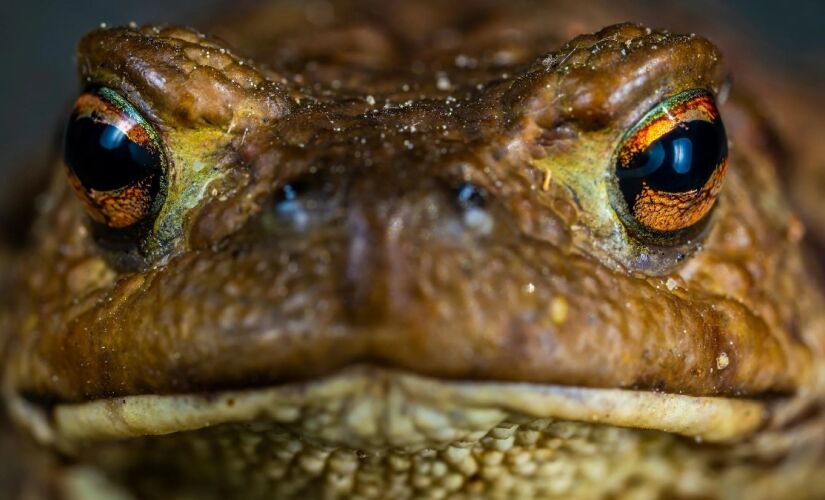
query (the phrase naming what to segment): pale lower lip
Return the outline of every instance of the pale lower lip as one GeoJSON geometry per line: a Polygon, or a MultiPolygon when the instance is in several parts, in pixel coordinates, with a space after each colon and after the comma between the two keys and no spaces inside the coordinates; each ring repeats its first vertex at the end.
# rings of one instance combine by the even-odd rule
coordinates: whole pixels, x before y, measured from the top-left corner
{"type": "Polygon", "coordinates": [[[16,421],[31,431],[40,441],[69,451],[77,445],[113,440],[196,430],[221,424],[266,420],[290,426],[300,433],[329,443],[357,448],[390,447],[418,448],[465,439],[490,428],[509,418],[549,418],[623,427],[650,429],[679,434],[712,442],[730,441],[750,435],[766,422],[765,404],[755,400],[691,396],[619,389],[598,389],[524,383],[445,381],[369,366],[356,366],[322,379],[267,388],[199,394],[130,396],[75,404],[61,404],[54,407],[49,417],[42,408],[16,396],[10,408],[16,421]],[[325,413],[332,423],[321,427],[311,420],[325,413]]]}

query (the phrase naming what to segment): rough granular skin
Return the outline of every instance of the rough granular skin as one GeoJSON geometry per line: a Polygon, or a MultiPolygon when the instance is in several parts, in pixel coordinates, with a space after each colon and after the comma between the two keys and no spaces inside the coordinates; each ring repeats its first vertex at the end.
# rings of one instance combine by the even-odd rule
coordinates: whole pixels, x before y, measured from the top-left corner
{"type": "Polygon", "coordinates": [[[93,458],[140,495],[150,498],[355,498],[360,499],[581,498],[653,499],[660,498],[743,498],[764,499],[783,498],[788,491],[795,491],[793,498],[817,498],[825,481],[810,464],[789,462],[782,466],[745,455],[737,456],[723,447],[706,446],[665,433],[561,421],[520,419],[501,423],[486,433],[442,447],[410,451],[399,450],[365,451],[306,442],[286,427],[264,423],[231,424],[191,433],[142,440],[95,450],[93,458]],[[148,469],[156,482],[143,482],[148,469]],[[741,482],[743,476],[751,479],[746,483],[741,482]]]}
{"type": "Polygon", "coordinates": [[[185,49],[206,46],[239,64],[244,61],[216,41],[179,28],[116,28],[90,33],[79,45],[83,77],[120,89],[154,116],[171,155],[167,200],[148,232],[130,235],[88,224],[72,193],[61,182],[37,230],[41,253],[32,254],[23,300],[32,303],[9,370],[30,396],[71,402],[148,392],[161,394],[241,387],[319,376],[365,360],[429,375],[457,379],[514,380],[588,386],[654,389],[698,395],[748,395],[790,391],[811,378],[811,351],[793,332],[805,319],[799,305],[772,299],[802,267],[786,224],[789,216],[780,199],[760,207],[750,192],[770,193],[775,179],[756,176],[750,171],[766,167],[741,156],[707,235],[664,247],[637,239],[625,229],[610,201],[610,179],[604,173],[625,130],[660,96],[696,87],[716,91],[723,75],[717,51],[707,40],[625,24],[577,38],[548,54],[541,51],[508,65],[507,79],[489,67],[482,84],[455,79],[456,90],[442,92],[421,74],[393,91],[374,92],[383,105],[370,107],[368,86],[359,99],[346,92],[336,98],[323,82],[308,87],[270,78],[247,90],[210,66],[207,78],[185,49]],[[281,188],[292,181],[323,197],[305,230],[272,213],[281,188]],[[487,224],[471,225],[449,196],[463,182],[472,182],[489,195],[486,207],[476,212],[487,224]],[[104,281],[72,279],[101,258],[117,274],[104,281]],[[545,307],[555,298],[564,299],[571,309],[563,322],[555,322],[545,307]],[[703,251],[686,262],[717,273],[683,273],[683,260],[701,245],[703,251]],[[723,349],[732,360],[726,371],[712,369],[723,349]],[[678,277],[685,288],[662,289],[663,277],[678,277]],[[537,188],[547,171],[559,178],[546,191],[537,188]],[[749,260],[754,245],[771,256],[749,260]],[[43,269],[38,260],[59,260],[59,265],[43,269]],[[632,76],[644,68],[647,77],[639,83],[632,76]]]}
{"type": "MultiPolygon", "coordinates": [[[[86,95],[117,95],[145,121],[163,154],[164,181],[148,212],[129,202],[118,207],[140,221],[124,228],[93,221],[60,167],[42,198],[26,251],[16,257],[12,302],[3,315],[3,394],[14,421],[71,466],[62,477],[79,499],[118,490],[142,498],[326,498],[732,498],[823,497],[825,306],[802,247],[804,230],[781,189],[788,162],[766,138],[775,132],[734,87],[719,49],[704,37],[614,21],[630,14],[616,3],[540,2],[339,0],[328,2],[273,2],[227,15],[213,29],[222,38],[179,26],[116,27],[92,31],[78,43],[78,69],[86,95]],[[724,121],[731,150],[707,193],[708,213],[679,231],[641,231],[621,199],[615,167],[628,131],[670,99],[699,92],[724,121]]],[[[661,197],[650,196],[650,214],[662,211],[661,197]]]]}

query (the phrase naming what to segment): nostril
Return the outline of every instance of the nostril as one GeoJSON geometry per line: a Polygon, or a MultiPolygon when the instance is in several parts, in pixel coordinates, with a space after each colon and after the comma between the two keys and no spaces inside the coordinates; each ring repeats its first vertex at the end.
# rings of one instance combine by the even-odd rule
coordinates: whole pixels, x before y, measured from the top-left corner
{"type": "Polygon", "coordinates": [[[462,220],[465,226],[469,228],[476,233],[482,235],[487,235],[492,232],[494,223],[492,218],[486,207],[488,203],[489,193],[483,188],[470,183],[462,183],[456,188],[455,195],[455,199],[459,207],[462,211],[462,220]]]}
{"type": "Polygon", "coordinates": [[[276,207],[282,204],[285,204],[298,202],[305,198],[312,187],[308,180],[295,180],[283,185],[276,192],[274,198],[276,207]]]}
{"type": "Polygon", "coordinates": [[[276,195],[275,199],[277,204],[282,204],[287,203],[294,202],[298,199],[299,188],[292,184],[286,184],[280,189],[276,195]]]}
{"type": "Polygon", "coordinates": [[[339,186],[328,179],[311,177],[293,180],[281,186],[273,193],[271,209],[267,211],[267,222],[273,230],[286,229],[302,231],[312,225],[325,222],[340,212],[339,186]]]}
{"type": "Polygon", "coordinates": [[[456,200],[460,208],[467,210],[484,208],[486,206],[488,195],[486,190],[471,183],[466,183],[466,182],[459,185],[456,189],[456,200]]]}
{"type": "Polygon", "coordinates": [[[301,198],[306,190],[306,186],[298,183],[283,185],[275,195],[274,204],[275,212],[278,217],[290,222],[293,227],[297,229],[304,229],[309,222],[309,215],[308,208],[301,198]]]}

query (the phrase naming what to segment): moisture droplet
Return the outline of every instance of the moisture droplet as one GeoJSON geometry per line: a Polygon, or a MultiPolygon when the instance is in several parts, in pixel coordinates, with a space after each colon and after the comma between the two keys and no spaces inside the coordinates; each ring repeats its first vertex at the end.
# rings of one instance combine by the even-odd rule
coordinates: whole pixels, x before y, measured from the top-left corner
{"type": "Polygon", "coordinates": [[[730,362],[728,355],[724,351],[717,356],[716,361],[716,366],[718,370],[723,370],[729,366],[730,362]]]}

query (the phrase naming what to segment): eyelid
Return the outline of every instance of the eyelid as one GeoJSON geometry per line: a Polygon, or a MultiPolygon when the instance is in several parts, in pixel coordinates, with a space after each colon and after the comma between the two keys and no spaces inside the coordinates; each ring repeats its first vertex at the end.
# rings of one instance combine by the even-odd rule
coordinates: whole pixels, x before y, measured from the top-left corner
{"type": "Polygon", "coordinates": [[[684,123],[695,120],[713,122],[720,119],[713,97],[710,93],[702,89],[697,89],[679,94],[666,100],[649,112],[632,128],[628,132],[622,140],[623,145],[619,153],[619,158],[626,166],[632,156],[684,123]]]}

